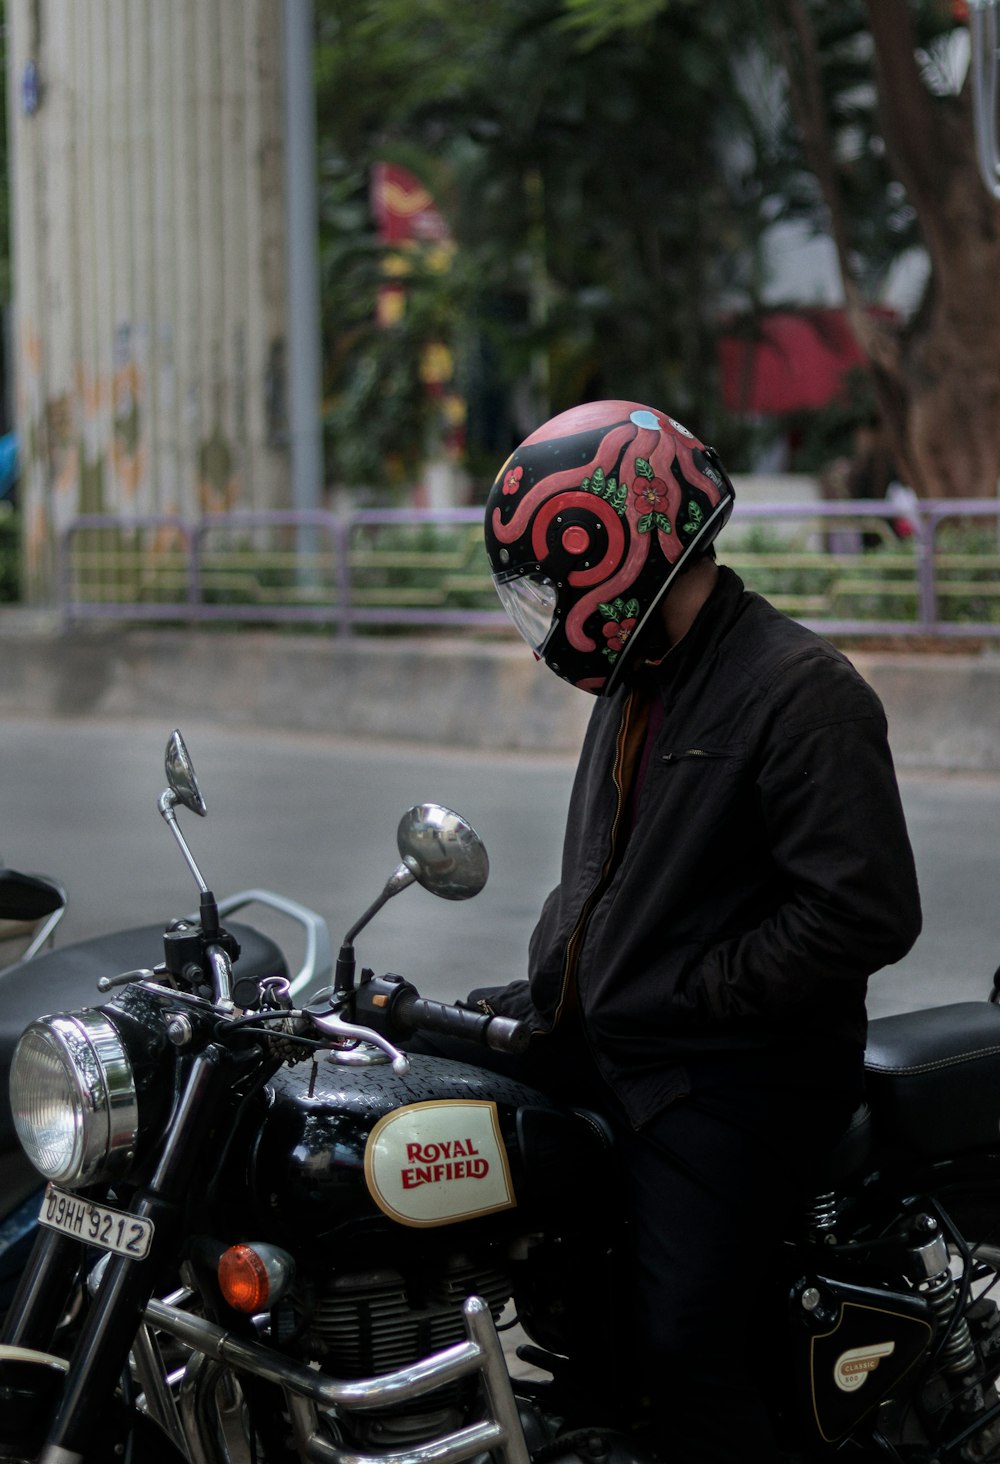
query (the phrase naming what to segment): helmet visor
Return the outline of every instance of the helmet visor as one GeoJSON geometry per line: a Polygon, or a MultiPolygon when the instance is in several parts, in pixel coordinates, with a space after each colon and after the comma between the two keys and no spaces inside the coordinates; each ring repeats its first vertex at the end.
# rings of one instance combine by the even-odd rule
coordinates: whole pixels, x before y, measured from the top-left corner
{"type": "Polygon", "coordinates": [[[550,579],[541,575],[521,575],[509,578],[493,577],[496,590],[505,610],[521,636],[534,652],[540,654],[553,627],[557,598],[555,586],[550,579]]]}

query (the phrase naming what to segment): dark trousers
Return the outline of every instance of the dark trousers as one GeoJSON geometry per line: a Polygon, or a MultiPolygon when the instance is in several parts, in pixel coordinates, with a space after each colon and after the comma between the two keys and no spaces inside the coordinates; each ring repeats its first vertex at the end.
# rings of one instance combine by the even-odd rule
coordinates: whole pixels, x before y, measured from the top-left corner
{"type": "Polygon", "coordinates": [[[783,1371],[778,1332],[781,1300],[775,1282],[781,1242],[796,1229],[810,1194],[808,1164],[846,1127],[853,1105],[808,1089],[783,1089],[777,1082],[773,1087],[717,1086],[697,1091],[667,1108],[639,1132],[619,1128],[623,1180],[634,1239],[634,1305],[658,1439],[665,1455],[693,1464],[741,1460],[768,1461],[780,1458],[765,1396],[780,1383],[783,1371]]]}
{"type": "MultiPolygon", "coordinates": [[[[762,1464],[780,1457],[765,1398],[781,1367],[773,1349],[774,1277],[779,1248],[808,1202],[815,1163],[846,1127],[860,1096],[861,1062],[842,1054],[810,1054],[809,1064],[741,1057],[688,1068],[692,1091],[637,1130],[629,1124],[618,1102],[594,1071],[585,1044],[553,1037],[534,1044],[525,1059],[484,1055],[482,1065],[506,1072],[565,1101],[593,1105],[612,1118],[621,1161],[622,1197],[632,1239],[630,1284],[621,1300],[623,1318],[635,1326],[662,1457],[688,1464],[728,1464],[751,1459],[762,1464]]],[[[420,1046],[463,1061],[479,1061],[481,1050],[435,1040],[420,1046]]]]}

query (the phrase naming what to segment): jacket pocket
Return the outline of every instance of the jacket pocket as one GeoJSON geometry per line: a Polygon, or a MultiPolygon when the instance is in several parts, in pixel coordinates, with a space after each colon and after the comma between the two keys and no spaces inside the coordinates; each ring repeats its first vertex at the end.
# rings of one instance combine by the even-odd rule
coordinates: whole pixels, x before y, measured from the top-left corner
{"type": "Polygon", "coordinates": [[[728,764],[734,767],[741,765],[745,758],[745,749],[740,746],[719,747],[705,746],[695,746],[687,748],[671,750],[659,755],[662,764],[673,764],[702,761],[728,764]]]}

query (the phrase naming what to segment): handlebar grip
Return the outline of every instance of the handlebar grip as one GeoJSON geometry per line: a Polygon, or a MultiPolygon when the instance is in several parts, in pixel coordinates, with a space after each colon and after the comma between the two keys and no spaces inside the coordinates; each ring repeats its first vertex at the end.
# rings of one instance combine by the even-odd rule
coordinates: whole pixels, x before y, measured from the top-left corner
{"type": "Polygon", "coordinates": [[[531,1029],[527,1023],[510,1018],[495,1015],[487,1018],[486,1043],[491,1049],[518,1055],[526,1051],[530,1041],[531,1029]]]}
{"type": "Polygon", "coordinates": [[[494,1050],[516,1054],[525,1052],[530,1038],[530,1027],[525,1023],[423,998],[407,992],[402,994],[394,1001],[392,1011],[393,1019],[409,1030],[425,1030],[480,1043],[494,1050]]]}

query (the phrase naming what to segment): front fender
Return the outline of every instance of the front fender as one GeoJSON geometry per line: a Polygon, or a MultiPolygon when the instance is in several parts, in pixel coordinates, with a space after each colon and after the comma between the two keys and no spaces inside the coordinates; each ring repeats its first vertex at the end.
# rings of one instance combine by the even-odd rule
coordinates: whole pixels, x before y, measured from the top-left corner
{"type": "Polygon", "coordinates": [[[67,1360],[51,1354],[8,1344],[0,1344],[0,1455],[12,1454],[16,1457],[33,1458],[41,1448],[48,1425],[53,1415],[68,1366],[67,1360]]]}
{"type": "MultiPolygon", "coordinates": [[[[42,1448],[58,1402],[69,1363],[56,1355],[0,1343],[0,1458],[28,1459],[37,1457],[42,1448]]],[[[184,1458],[150,1419],[116,1398],[110,1398],[98,1436],[87,1450],[87,1458],[111,1458],[123,1453],[122,1445],[131,1437],[132,1443],[131,1457],[145,1464],[186,1464],[184,1458]]]]}

